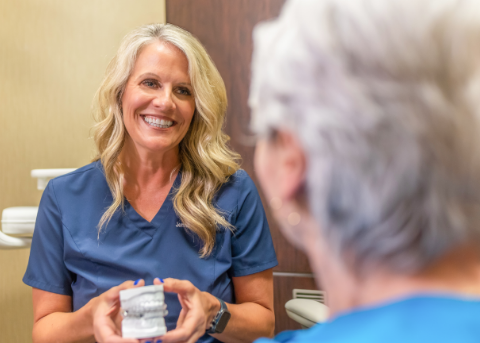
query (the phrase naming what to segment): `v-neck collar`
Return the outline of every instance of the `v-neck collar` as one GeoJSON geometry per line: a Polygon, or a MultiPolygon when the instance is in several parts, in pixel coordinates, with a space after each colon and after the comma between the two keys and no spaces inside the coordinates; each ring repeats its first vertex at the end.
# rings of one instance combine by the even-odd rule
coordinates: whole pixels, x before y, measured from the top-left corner
{"type": "Polygon", "coordinates": [[[171,188],[161,207],[151,221],[149,222],[139,214],[137,212],[125,197],[125,201],[124,206],[126,214],[130,220],[136,227],[144,232],[150,236],[154,237],[153,236],[157,229],[161,227],[164,220],[167,216],[172,215],[173,205],[173,198],[175,191],[179,188],[181,181],[181,169],[177,174],[177,175],[171,188]]]}

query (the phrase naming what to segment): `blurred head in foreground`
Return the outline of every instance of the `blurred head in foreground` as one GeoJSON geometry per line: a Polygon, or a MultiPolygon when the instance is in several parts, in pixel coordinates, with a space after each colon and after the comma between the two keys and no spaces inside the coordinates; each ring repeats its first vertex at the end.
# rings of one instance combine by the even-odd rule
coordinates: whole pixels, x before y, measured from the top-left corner
{"type": "Polygon", "coordinates": [[[302,0],[288,2],[278,20],[258,26],[254,34],[253,74],[250,101],[253,129],[260,137],[256,153],[256,169],[261,185],[285,236],[306,252],[318,281],[329,296],[332,314],[354,307],[417,293],[434,292],[480,295],[479,261],[480,237],[480,2],[476,0],[302,0]]]}

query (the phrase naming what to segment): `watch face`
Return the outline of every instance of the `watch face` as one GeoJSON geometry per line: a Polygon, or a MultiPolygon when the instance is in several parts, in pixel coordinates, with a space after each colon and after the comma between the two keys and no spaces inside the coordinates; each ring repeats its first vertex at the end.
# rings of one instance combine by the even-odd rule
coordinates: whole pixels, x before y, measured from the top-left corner
{"type": "Polygon", "coordinates": [[[223,312],[217,323],[215,332],[218,333],[222,333],[224,330],[231,316],[232,315],[228,312],[223,312]]]}

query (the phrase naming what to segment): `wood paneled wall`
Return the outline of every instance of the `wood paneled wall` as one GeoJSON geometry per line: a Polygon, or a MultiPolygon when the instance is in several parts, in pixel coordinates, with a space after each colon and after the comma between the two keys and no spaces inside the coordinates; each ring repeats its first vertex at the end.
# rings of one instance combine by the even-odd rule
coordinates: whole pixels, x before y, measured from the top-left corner
{"type": "MultiPolygon", "coordinates": [[[[93,96],[102,78],[108,62],[113,56],[122,37],[133,28],[148,23],[165,21],[165,4],[163,0],[82,0],[0,0],[0,195],[0,211],[7,207],[18,206],[37,206],[42,193],[36,189],[36,181],[30,177],[30,169],[46,168],[79,167],[90,162],[93,155],[93,145],[88,132],[93,122],[90,109],[93,96]]],[[[33,320],[32,313],[31,289],[21,282],[27,264],[29,250],[0,250],[0,343],[30,343],[33,320]]]]}
{"type": "MultiPolygon", "coordinates": [[[[285,0],[166,0],[166,7],[167,22],[177,25],[189,31],[199,39],[212,57],[224,80],[227,88],[229,103],[227,118],[226,131],[231,138],[231,146],[242,155],[243,161],[242,166],[258,185],[253,167],[253,155],[254,149],[251,135],[248,129],[249,125],[250,113],[247,103],[250,79],[250,64],[252,52],[252,34],[253,28],[258,22],[277,17],[285,0]]],[[[268,209],[268,200],[263,198],[279,262],[279,266],[275,270],[275,294],[276,328],[277,332],[289,329],[299,329],[298,325],[286,316],[284,308],[285,302],[292,298],[292,288],[315,289],[315,283],[312,277],[295,277],[281,276],[284,272],[300,274],[311,273],[308,262],[304,254],[295,249],[288,243],[280,232],[268,209]]]]}

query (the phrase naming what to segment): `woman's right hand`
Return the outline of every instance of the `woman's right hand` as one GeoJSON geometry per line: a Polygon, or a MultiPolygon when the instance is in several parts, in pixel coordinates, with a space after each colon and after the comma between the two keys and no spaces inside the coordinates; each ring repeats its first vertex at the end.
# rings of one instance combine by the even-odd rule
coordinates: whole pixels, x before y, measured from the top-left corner
{"type": "Polygon", "coordinates": [[[139,340],[131,338],[122,338],[121,326],[121,322],[123,318],[120,312],[120,299],[119,295],[120,291],[136,287],[144,286],[144,280],[139,280],[135,285],[133,281],[127,281],[105,292],[99,296],[91,300],[91,311],[93,322],[94,335],[97,342],[106,343],[133,343],[146,342],[146,340],[139,340]]]}

